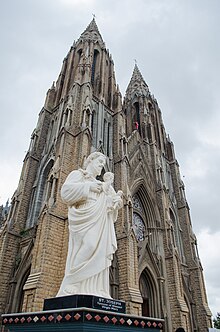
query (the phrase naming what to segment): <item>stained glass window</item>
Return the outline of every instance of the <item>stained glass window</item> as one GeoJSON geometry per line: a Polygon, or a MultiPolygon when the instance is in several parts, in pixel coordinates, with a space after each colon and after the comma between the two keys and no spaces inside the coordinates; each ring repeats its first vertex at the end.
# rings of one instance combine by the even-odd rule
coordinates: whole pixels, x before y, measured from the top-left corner
{"type": "Polygon", "coordinates": [[[137,240],[139,241],[143,241],[144,239],[145,226],[143,221],[140,215],[134,212],[133,215],[133,229],[137,240]]]}

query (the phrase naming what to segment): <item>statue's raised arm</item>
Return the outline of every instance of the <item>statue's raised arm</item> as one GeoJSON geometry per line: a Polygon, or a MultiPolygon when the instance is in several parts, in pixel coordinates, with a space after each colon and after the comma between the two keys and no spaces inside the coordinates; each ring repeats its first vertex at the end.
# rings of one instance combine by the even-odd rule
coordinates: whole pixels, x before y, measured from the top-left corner
{"type": "Polygon", "coordinates": [[[100,175],[103,168],[106,162],[106,156],[99,152],[93,152],[85,161],[85,169],[76,170],[70,173],[62,187],[61,192],[61,196],[63,200],[68,206],[69,238],[68,252],[64,278],[57,296],[61,296],[79,294],[86,294],[106,297],[110,298],[109,287],[109,268],[115,251],[117,247],[114,225],[115,218],[117,211],[122,205],[122,200],[112,187],[107,192],[106,185],[102,182],[97,180],[96,176],[100,175]]]}

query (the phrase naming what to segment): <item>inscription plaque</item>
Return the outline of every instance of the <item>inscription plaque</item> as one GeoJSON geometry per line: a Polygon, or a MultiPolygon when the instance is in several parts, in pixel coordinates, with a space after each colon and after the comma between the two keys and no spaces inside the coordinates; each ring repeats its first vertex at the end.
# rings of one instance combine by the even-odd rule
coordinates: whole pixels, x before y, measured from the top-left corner
{"type": "Polygon", "coordinates": [[[111,311],[112,312],[125,313],[125,302],[118,300],[102,298],[103,297],[94,297],[93,302],[93,307],[96,309],[111,311]]]}

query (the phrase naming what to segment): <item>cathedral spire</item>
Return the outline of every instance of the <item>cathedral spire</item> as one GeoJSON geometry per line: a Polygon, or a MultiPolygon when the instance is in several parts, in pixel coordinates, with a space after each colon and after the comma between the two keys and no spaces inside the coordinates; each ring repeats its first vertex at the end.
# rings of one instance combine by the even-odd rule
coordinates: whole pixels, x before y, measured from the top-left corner
{"type": "Polygon", "coordinates": [[[135,94],[138,96],[148,96],[149,94],[149,90],[148,86],[143,78],[143,77],[136,63],[135,64],[132,76],[126,91],[126,97],[130,97],[128,96],[131,95],[135,94]]]}
{"type": "Polygon", "coordinates": [[[105,46],[104,42],[100,33],[94,17],[90,23],[81,35],[79,39],[79,40],[86,41],[93,41],[94,43],[98,42],[103,46],[105,46]]]}
{"type": "Polygon", "coordinates": [[[135,64],[132,76],[131,80],[132,79],[138,80],[136,79],[142,80],[144,81],[143,77],[138,67],[136,61],[135,64]]]}

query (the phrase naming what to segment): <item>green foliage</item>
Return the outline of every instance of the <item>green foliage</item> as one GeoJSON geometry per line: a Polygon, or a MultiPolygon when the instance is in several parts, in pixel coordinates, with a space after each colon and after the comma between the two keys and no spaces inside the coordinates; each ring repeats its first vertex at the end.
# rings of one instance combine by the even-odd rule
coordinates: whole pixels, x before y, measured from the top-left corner
{"type": "Polygon", "coordinates": [[[214,325],[214,326],[216,329],[220,329],[220,312],[218,312],[216,316],[217,317],[213,319],[214,325]]]}

